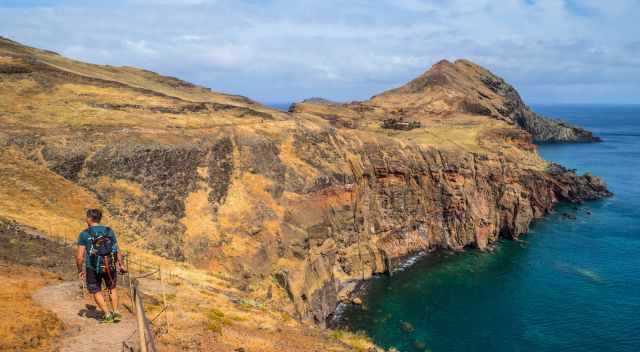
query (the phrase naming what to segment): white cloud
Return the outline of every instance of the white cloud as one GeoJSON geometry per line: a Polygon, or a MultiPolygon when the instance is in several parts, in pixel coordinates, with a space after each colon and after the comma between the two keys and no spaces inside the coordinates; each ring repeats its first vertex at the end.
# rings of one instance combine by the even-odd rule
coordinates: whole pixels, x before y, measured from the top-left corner
{"type": "Polygon", "coordinates": [[[557,0],[506,0],[498,2],[487,0],[389,0],[383,1],[239,0],[117,0],[106,5],[68,0],[45,8],[0,8],[0,32],[19,41],[60,52],[78,59],[101,63],[138,66],[181,77],[219,90],[230,91],[263,100],[298,100],[308,96],[322,96],[342,100],[364,98],[414,77],[442,58],[469,58],[514,81],[525,97],[540,101],[557,100],[560,92],[567,93],[567,99],[596,99],[600,100],[633,99],[640,89],[639,28],[636,23],[640,13],[640,5],[637,0],[582,1],[577,9],[557,0]],[[569,94],[578,86],[581,95],[569,94]],[[621,86],[619,91],[610,88],[612,84],[621,86]]]}
{"type": "Polygon", "coordinates": [[[124,42],[125,48],[129,50],[133,53],[142,55],[147,57],[156,55],[159,53],[154,49],[152,49],[147,41],[143,40],[133,40],[125,39],[124,42]]]}

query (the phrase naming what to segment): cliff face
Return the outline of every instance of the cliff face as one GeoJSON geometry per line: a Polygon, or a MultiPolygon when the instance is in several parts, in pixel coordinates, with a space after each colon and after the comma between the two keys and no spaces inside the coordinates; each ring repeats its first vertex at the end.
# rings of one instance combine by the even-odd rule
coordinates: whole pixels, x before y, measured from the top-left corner
{"type": "Polygon", "coordinates": [[[437,64],[435,70],[399,89],[374,97],[371,101],[341,104],[315,100],[294,106],[291,113],[278,112],[241,97],[213,93],[181,81],[140,70],[89,65],[7,41],[0,41],[0,146],[0,193],[0,215],[56,236],[73,238],[80,229],[84,207],[99,205],[107,210],[108,220],[131,248],[233,278],[233,294],[259,301],[297,317],[323,325],[341,299],[345,299],[358,281],[390,270],[396,261],[410,254],[437,249],[485,248],[500,236],[515,237],[526,232],[531,221],[548,213],[556,201],[576,202],[608,196],[606,186],[594,175],[580,176],[539,159],[530,134],[517,121],[529,113],[517,94],[501,85],[493,92],[491,82],[476,88],[477,75],[489,73],[467,62],[437,64]],[[405,131],[384,129],[379,122],[390,117],[421,122],[418,127],[405,131]]]}
{"type": "MultiPolygon", "coordinates": [[[[466,247],[484,249],[500,236],[515,238],[526,232],[532,220],[548,214],[557,201],[579,202],[608,196],[609,192],[599,179],[588,176],[577,176],[572,172],[555,166],[546,171],[521,168],[518,164],[501,157],[440,151],[432,149],[417,149],[369,144],[358,150],[359,158],[351,164],[354,180],[344,185],[328,186],[321,194],[333,200],[326,208],[322,221],[312,226],[303,272],[280,271],[277,276],[303,316],[322,323],[331,315],[339,299],[345,299],[360,280],[391,271],[398,260],[417,253],[439,249],[461,250],[466,247]]],[[[308,207],[319,207],[316,202],[308,207]]]]}

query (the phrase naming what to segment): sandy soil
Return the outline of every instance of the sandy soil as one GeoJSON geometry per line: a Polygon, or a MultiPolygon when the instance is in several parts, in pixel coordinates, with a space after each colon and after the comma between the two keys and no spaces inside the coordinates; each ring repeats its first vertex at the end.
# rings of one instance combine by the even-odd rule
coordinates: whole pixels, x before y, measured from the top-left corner
{"type": "Polygon", "coordinates": [[[70,336],[63,338],[61,352],[101,351],[122,351],[122,341],[127,340],[134,332],[135,326],[135,318],[125,309],[120,309],[123,315],[123,319],[120,323],[108,324],[99,324],[100,315],[91,299],[87,297],[82,297],[78,282],[66,282],[44,287],[34,293],[33,297],[36,302],[46,309],[54,313],[66,326],[70,336]]]}

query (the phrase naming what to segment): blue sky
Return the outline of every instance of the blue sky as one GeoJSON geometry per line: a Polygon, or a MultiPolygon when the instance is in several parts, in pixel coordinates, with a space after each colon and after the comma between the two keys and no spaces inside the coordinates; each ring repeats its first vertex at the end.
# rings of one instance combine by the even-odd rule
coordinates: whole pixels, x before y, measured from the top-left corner
{"type": "Polygon", "coordinates": [[[109,1],[51,0],[0,0],[0,35],[34,46],[52,50],[76,59],[103,64],[135,66],[178,77],[221,91],[245,95],[262,102],[287,102],[317,96],[343,101],[366,98],[416,77],[440,59],[466,58],[485,66],[514,84],[528,103],[640,103],[640,0],[352,0],[113,0],[109,1]]]}

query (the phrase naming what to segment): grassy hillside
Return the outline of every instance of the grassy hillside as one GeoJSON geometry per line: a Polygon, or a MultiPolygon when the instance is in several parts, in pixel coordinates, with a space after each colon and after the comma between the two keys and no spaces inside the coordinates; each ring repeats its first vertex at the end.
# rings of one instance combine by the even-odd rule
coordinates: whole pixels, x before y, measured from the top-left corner
{"type": "MultiPolygon", "coordinates": [[[[251,351],[363,350],[372,345],[359,334],[331,334],[317,327],[325,325],[339,301],[348,302],[358,281],[387,272],[407,254],[438,249],[485,248],[500,237],[516,237],[526,231],[531,221],[548,213],[557,200],[575,201],[602,196],[604,187],[596,178],[581,178],[566,169],[547,172],[547,163],[538,157],[531,135],[507,117],[486,116],[485,110],[466,104],[467,73],[475,83],[474,72],[455,70],[463,87],[430,88],[418,82],[367,101],[344,104],[310,101],[295,106],[290,114],[277,111],[238,96],[216,93],[177,79],[134,68],[91,65],[57,55],[0,38],[0,217],[68,245],[82,229],[85,208],[98,206],[105,210],[105,221],[117,231],[122,246],[137,259],[170,270],[175,293],[170,299],[174,332],[160,341],[168,348],[225,351],[241,348],[251,351]],[[412,129],[384,128],[387,119],[414,122],[412,129]]],[[[507,100],[496,95],[491,98],[495,112],[507,100]]],[[[58,263],[48,268],[69,267],[71,263],[58,263]]]]}

